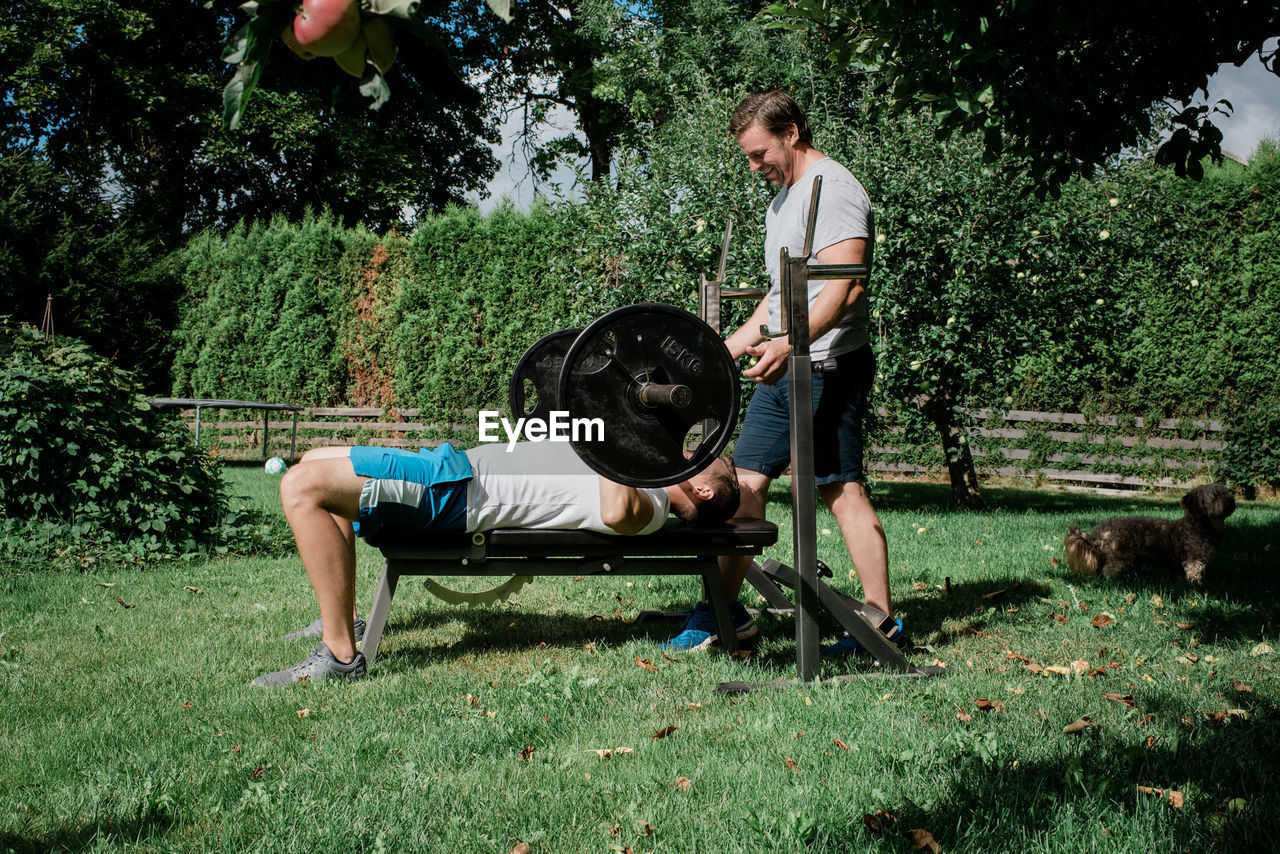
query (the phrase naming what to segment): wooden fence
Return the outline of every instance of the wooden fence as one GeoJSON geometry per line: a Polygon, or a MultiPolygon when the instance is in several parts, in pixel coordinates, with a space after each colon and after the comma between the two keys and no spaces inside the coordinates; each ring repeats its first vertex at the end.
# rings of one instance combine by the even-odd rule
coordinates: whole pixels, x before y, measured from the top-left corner
{"type": "MultiPolygon", "coordinates": [[[[968,435],[979,476],[1009,478],[1100,492],[1124,492],[1153,488],[1186,488],[1209,478],[1225,443],[1220,438],[1225,426],[1217,420],[1164,419],[1152,422],[1140,417],[1088,416],[1077,413],[977,410],[972,413],[968,435]]],[[[316,408],[303,409],[297,423],[297,454],[315,446],[363,444],[407,448],[432,447],[451,437],[469,446],[477,440],[476,413],[466,412],[467,422],[444,425],[421,420],[419,409],[388,411],[381,408],[316,408]]],[[[932,478],[946,475],[939,447],[907,443],[903,429],[889,426],[871,447],[866,461],[870,470],[881,475],[932,478]]],[[[201,445],[224,459],[261,458],[263,426],[261,420],[233,411],[216,420],[205,414],[201,445]]],[[[271,453],[287,456],[292,423],[283,420],[268,427],[271,453]]],[[[182,413],[194,427],[194,409],[182,413]]]]}

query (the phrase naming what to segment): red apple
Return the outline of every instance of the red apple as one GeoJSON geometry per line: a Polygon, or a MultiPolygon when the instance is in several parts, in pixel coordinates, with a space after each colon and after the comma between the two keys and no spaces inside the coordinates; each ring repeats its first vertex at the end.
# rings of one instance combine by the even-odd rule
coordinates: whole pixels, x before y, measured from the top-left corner
{"type": "Polygon", "coordinates": [[[305,60],[311,60],[317,58],[317,54],[311,52],[301,47],[293,33],[292,22],[284,28],[281,34],[283,40],[293,53],[305,60]]]}
{"type": "Polygon", "coordinates": [[[300,48],[315,55],[333,57],[347,52],[360,34],[361,23],[358,0],[301,0],[301,10],[294,19],[292,31],[300,48]]]}

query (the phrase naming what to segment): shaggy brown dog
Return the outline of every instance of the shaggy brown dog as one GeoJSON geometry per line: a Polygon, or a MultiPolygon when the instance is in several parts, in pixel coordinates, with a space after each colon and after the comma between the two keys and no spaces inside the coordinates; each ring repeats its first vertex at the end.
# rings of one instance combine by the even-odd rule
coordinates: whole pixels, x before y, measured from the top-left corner
{"type": "Polygon", "coordinates": [[[1182,498],[1181,503],[1185,511],[1183,518],[1173,521],[1140,516],[1118,517],[1104,521],[1085,535],[1077,526],[1071,526],[1065,540],[1067,564],[1073,571],[1085,574],[1101,573],[1108,578],[1113,578],[1137,563],[1149,563],[1182,570],[1188,582],[1198,586],[1202,584],[1206,566],[1223,537],[1224,519],[1235,510],[1235,501],[1230,491],[1220,483],[1196,487],[1182,498]]]}

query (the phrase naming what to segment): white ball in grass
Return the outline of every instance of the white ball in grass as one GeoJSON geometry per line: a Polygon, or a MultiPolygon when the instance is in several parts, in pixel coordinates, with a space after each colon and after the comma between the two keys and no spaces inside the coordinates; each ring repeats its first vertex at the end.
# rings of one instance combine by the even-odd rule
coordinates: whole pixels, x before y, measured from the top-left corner
{"type": "Polygon", "coordinates": [[[282,458],[278,457],[272,457],[265,462],[264,467],[265,472],[272,475],[281,474],[287,469],[287,466],[282,458]]]}

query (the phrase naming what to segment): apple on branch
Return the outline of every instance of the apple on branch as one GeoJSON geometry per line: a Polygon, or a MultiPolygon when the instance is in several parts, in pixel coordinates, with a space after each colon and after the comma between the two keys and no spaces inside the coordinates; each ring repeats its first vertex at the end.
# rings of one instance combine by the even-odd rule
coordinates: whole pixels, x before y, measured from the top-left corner
{"type": "Polygon", "coordinates": [[[361,35],[361,19],[358,0],[302,0],[297,13],[290,25],[286,27],[282,34],[283,39],[294,52],[305,59],[321,56],[334,57],[347,53],[361,35]]]}

